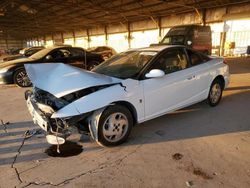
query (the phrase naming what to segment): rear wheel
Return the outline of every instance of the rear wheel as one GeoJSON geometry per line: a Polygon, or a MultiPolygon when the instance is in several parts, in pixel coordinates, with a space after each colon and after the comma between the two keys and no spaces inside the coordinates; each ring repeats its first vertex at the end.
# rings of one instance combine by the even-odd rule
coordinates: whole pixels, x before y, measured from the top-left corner
{"type": "Polygon", "coordinates": [[[113,105],[109,107],[102,113],[98,126],[98,141],[101,145],[108,146],[115,146],[121,144],[126,141],[129,135],[133,125],[133,120],[132,115],[129,110],[125,107],[120,105],[113,105]]]}
{"type": "Polygon", "coordinates": [[[20,87],[28,87],[32,85],[30,79],[29,79],[27,74],[25,70],[26,69],[21,68],[21,69],[16,70],[13,77],[14,81],[15,84],[20,87]]]}
{"type": "Polygon", "coordinates": [[[208,97],[207,99],[210,106],[212,106],[212,107],[217,105],[217,103],[218,105],[221,99],[223,90],[223,86],[222,82],[218,79],[215,79],[211,85],[208,97]]]}

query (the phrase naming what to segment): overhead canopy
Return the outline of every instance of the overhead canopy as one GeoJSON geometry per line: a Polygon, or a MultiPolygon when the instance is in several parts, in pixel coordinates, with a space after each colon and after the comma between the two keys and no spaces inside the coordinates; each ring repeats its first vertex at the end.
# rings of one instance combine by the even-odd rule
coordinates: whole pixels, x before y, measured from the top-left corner
{"type": "Polygon", "coordinates": [[[249,2],[245,0],[166,0],[62,0],[15,0],[0,0],[0,33],[7,33],[18,38],[25,38],[39,36],[47,34],[90,28],[97,26],[109,25],[113,23],[119,23],[124,24],[130,22],[148,19],[154,19],[159,17],[182,13],[211,8],[216,7],[220,7],[249,2]]]}

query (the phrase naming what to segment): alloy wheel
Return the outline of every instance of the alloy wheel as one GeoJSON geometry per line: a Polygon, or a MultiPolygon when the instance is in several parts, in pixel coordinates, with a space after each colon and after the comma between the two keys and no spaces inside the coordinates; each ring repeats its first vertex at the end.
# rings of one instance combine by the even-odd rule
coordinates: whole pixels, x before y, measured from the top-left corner
{"type": "Polygon", "coordinates": [[[212,103],[214,104],[218,102],[220,98],[222,90],[221,91],[221,87],[219,83],[217,83],[213,85],[210,91],[210,98],[212,103]]]}
{"type": "Polygon", "coordinates": [[[108,117],[105,121],[104,123],[103,130],[103,135],[107,141],[108,140],[110,142],[117,142],[123,138],[126,134],[128,130],[128,125],[129,123],[127,118],[124,114],[119,112],[120,113],[114,113],[109,116],[108,117]]]}

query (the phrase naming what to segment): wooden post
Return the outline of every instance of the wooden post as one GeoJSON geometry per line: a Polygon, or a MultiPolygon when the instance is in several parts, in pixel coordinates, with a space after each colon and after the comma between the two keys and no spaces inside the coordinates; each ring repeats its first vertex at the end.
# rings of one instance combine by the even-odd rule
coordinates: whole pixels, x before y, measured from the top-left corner
{"type": "MultiPolygon", "coordinates": [[[[162,37],[162,20],[160,16],[158,19],[158,24],[159,34],[159,38],[157,39],[160,39],[161,41],[162,37]]],[[[160,42],[159,40],[157,41],[160,42]]]]}
{"type": "Polygon", "coordinates": [[[221,34],[220,39],[220,56],[224,56],[224,51],[226,39],[226,33],[224,30],[221,34]]]}
{"type": "Polygon", "coordinates": [[[8,42],[8,35],[6,33],[5,37],[6,49],[7,51],[9,47],[8,42]]]}
{"type": "MultiPolygon", "coordinates": [[[[227,32],[226,27],[226,21],[224,21],[223,30],[222,34],[221,32],[220,43],[220,56],[224,56],[224,52],[225,50],[224,47],[225,49],[226,36],[227,32]]],[[[228,13],[228,9],[226,6],[226,15],[228,13]]]]}
{"type": "Polygon", "coordinates": [[[64,41],[63,32],[61,32],[61,41],[63,45],[64,43],[64,41]]]}
{"type": "Polygon", "coordinates": [[[106,24],[104,28],[105,36],[105,45],[108,46],[108,38],[107,27],[106,24]]]}
{"type": "Polygon", "coordinates": [[[43,37],[44,43],[44,47],[46,44],[46,35],[44,35],[43,37]]]}
{"type": "Polygon", "coordinates": [[[52,32],[51,37],[52,35],[52,40],[53,46],[55,44],[54,41],[54,34],[52,32]]]}
{"type": "Polygon", "coordinates": [[[206,9],[203,9],[202,12],[202,22],[203,26],[206,26],[206,9]]]}
{"type": "Polygon", "coordinates": [[[76,43],[75,35],[75,31],[74,30],[72,32],[73,36],[73,40],[74,46],[73,44],[74,48],[76,43]]]}
{"type": "Polygon", "coordinates": [[[88,48],[90,48],[90,40],[89,29],[87,29],[87,38],[88,44],[88,48]]]}
{"type": "Polygon", "coordinates": [[[131,30],[130,26],[130,22],[129,21],[127,25],[128,35],[128,45],[130,49],[131,47],[131,37],[132,39],[131,35],[131,31],[130,28],[131,30]]]}

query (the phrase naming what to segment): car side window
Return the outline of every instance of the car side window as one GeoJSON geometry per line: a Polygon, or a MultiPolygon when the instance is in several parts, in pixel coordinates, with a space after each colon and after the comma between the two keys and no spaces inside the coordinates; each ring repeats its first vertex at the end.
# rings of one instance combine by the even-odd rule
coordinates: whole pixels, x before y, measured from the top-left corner
{"type": "Polygon", "coordinates": [[[188,62],[186,56],[186,55],[183,49],[171,49],[165,53],[155,62],[151,68],[151,70],[154,69],[158,69],[162,70],[167,74],[182,70],[187,68],[188,66],[188,62]]]}
{"type": "Polygon", "coordinates": [[[49,55],[53,56],[51,57],[56,60],[57,59],[66,58],[71,56],[71,54],[68,50],[64,49],[59,49],[54,51],[49,55]]]}
{"type": "Polygon", "coordinates": [[[202,55],[196,52],[191,50],[187,50],[187,54],[188,54],[190,60],[190,64],[193,66],[201,64],[208,61],[209,59],[210,58],[204,55],[202,55]]]}
{"type": "Polygon", "coordinates": [[[70,48],[71,54],[72,57],[76,57],[83,56],[84,55],[84,51],[80,49],[76,48],[72,48],[71,50],[70,48]]]}

